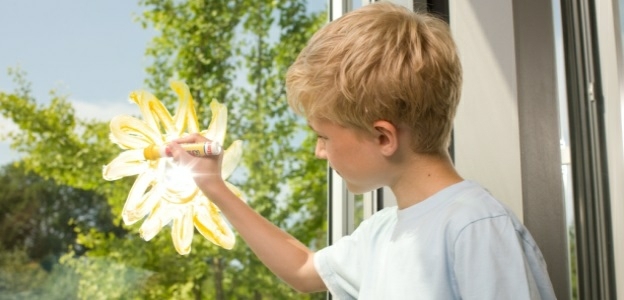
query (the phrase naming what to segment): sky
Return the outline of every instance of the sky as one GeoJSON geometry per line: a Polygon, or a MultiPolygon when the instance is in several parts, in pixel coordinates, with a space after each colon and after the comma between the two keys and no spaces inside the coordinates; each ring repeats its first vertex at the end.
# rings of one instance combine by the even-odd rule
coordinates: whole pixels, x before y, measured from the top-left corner
{"type": "MultiPolygon", "coordinates": [[[[143,53],[154,32],[143,29],[139,23],[132,21],[141,10],[136,1],[120,0],[93,0],[89,1],[69,0],[0,0],[0,84],[0,90],[7,92],[13,91],[15,87],[7,72],[8,68],[19,68],[27,74],[26,79],[32,83],[33,95],[38,102],[44,104],[50,101],[49,90],[56,89],[68,95],[78,115],[82,117],[108,120],[117,114],[134,114],[139,111],[127,99],[128,94],[132,91],[143,87],[146,63],[143,53]]],[[[0,144],[0,165],[4,165],[18,157],[16,153],[10,150],[7,142],[3,141],[0,144]]],[[[14,124],[0,117],[0,133],[16,128],[14,124]]]]}
{"type": "MultiPolygon", "coordinates": [[[[145,69],[149,65],[143,53],[155,32],[143,28],[134,19],[141,11],[137,0],[0,0],[0,91],[12,92],[15,87],[7,73],[8,68],[19,68],[27,74],[26,79],[32,83],[32,92],[38,103],[47,104],[50,100],[49,91],[55,89],[69,96],[69,101],[73,104],[78,116],[108,121],[114,116],[122,114],[138,114],[138,109],[126,99],[130,92],[144,87],[145,69]]],[[[18,158],[18,154],[10,150],[7,141],[0,141],[0,167],[18,158]]],[[[15,125],[0,116],[0,134],[15,129],[15,125]]],[[[309,10],[319,10],[325,7],[325,1],[310,0],[309,10]]]]}

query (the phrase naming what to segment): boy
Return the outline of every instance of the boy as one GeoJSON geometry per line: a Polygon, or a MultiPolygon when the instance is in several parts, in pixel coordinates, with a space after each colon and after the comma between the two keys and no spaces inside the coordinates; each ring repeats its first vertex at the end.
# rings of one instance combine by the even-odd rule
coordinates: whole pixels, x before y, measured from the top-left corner
{"type": "MultiPolygon", "coordinates": [[[[455,170],[447,151],[453,120],[461,91],[461,66],[447,24],[433,17],[414,13],[391,3],[378,2],[358,9],[329,24],[315,34],[289,70],[286,79],[289,102],[292,108],[307,119],[310,126],[318,135],[316,156],[325,160],[342,176],[351,192],[361,194],[387,185],[397,198],[397,207],[386,208],[362,223],[353,234],[316,253],[260,216],[229,191],[220,176],[220,158],[196,158],[189,155],[175,143],[170,145],[177,163],[192,166],[198,175],[195,180],[203,192],[218,205],[229,221],[257,255],[274,273],[297,290],[307,292],[329,290],[336,299],[555,299],[554,294],[541,253],[530,235],[514,214],[477,184],[463,179],[455,170]]],[[[202,136],[194,135],[175,141],[181,143],[206,141],[202,136]]]]}

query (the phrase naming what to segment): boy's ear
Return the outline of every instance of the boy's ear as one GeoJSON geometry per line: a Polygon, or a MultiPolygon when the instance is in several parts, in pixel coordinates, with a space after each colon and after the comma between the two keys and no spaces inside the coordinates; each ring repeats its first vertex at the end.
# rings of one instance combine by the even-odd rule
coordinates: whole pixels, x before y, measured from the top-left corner
{"type": "Polygon", "coordinates": [[[376,137],[381,150],[383,155],[388,156],[392,155],[397,151],[398,147],[398,132],[396,126],[389,122],[384,120],[379,120],[374,122],[373,126],[376,131],[377,136],[376,137]]]}

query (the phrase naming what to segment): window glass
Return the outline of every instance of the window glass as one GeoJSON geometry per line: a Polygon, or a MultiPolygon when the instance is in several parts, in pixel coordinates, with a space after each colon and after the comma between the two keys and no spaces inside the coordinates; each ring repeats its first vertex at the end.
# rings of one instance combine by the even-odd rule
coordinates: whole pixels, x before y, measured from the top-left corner
{"type": "Polygon", "coordinates": [[[574,206],[570,144],[568,111],[566,87],[566,74],[564,58],[561,6],[559,0],[553,0],[553,16],[555,36],[556,63],[557,71],[557,82],[559,109],[560,133],[561,157],[561,163],[562,177],[566,210],[566,222],[568,230],[568,239],[570,263],[570,267],[571,293],[572,299],[578,299],[577,286],[577,263],[575,230],[574,211],[574,206]]]}

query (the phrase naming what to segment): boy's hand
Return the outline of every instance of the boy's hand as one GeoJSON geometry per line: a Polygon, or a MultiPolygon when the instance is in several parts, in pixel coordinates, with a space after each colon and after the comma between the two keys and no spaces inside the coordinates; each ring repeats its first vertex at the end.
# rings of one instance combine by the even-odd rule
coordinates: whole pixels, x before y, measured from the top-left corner
{"type": "Polygon", "coordinates": [[[211,187],[218,185],[224,184],[221,173],[221,167],[223,156],[223,151],[221,154],[207,157],[196,157],[186,152],[180,145],[180,144],[209,142],[210,140],[196,133],[177,139],[168,144],[168,147],[171,152],[173,160],[179,165],[187,167],[192,171],[194,180],[199,188],[211,199],[211,187]]]}

